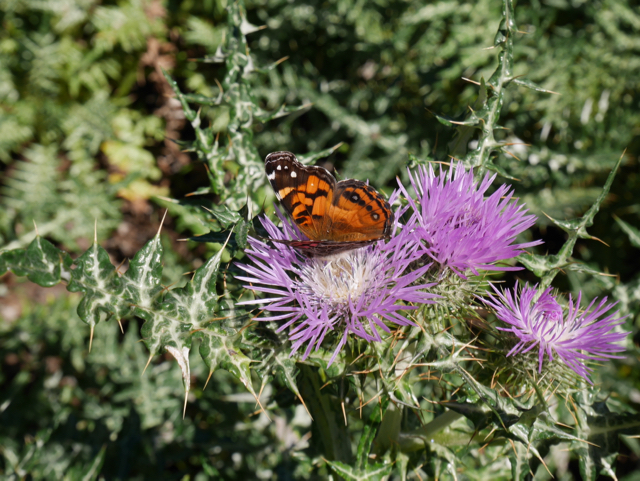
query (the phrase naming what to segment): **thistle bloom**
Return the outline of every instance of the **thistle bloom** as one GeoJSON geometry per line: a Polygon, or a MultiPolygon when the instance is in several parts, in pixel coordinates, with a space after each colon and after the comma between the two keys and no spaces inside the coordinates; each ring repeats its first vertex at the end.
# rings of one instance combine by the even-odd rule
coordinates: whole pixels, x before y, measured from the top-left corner
{"type": "Polygon", "coordinates": [[[616,303],[606,304],[607,298],[603,298],[594,308],[597,299],[594,299],[584,311],[580,311],[581,292],[574,303],[570,297],[566,313],[551,294],[551,288],[546,289],[539,298],[535,300],[536,286],[518,288],[517,283],[513,290],[507,289],[503,293],[494,287],[495,295],[489,295],[489,299],[483,301],[495,310],[496,316],[511,327],[498,327],[499,330],[510,332],[518,339],[517,344],[509,351],[508,356],[526,353],[538,347],[538,372],[541,372],[545,353],[550,361],[554,361],[554,355],[577,374],[592,383],[588,376],[593,370],[585,365],[585,361],[623,357],[611,354],[624,351],[624,347],[618,344],[627,336],[628,332],[616,332],[615,328],[623,323],[624,317],[616,317],[619,312],[609,313],[616,303]]]}
{"type": "Polygon", "coordinates": [[[536,219],[534,215],[526,215],[527,211],[523,206],[511,201],[514,192],[506,185],[501,185],[490,197],[484,198],[485,193],[495,178],[487,174],[479,184],[473,180],[473,171],[466,171],[461,163],[444,173],[435,174],[432,167],[419,166],[416,173],[409,171],[410,183],[416,195],[412,197],[402,184],[399,189],[407,199],[412,212],[406,228],[414,232],[416,238],[426,242],[423,246],[425,253],[439,264],[441,269],[448,268],[464,279],[468,269],[477,275],[479,270],[517,270],[517,267],[494,266],[495,262],[515,257],[525,248],[540,244],[542,240],[513,245],[516,236],[533,225],[536,219]]]}
{"type": "MultiPolygon", "coordinates": [[[[404,303],[431,303],[436,295],[423,291],[433,284],[413,285],[428,270],[428,265],[410,272],[409,265],[419,258],[415,243],[409,242],[403,230],[395,234],[388,243],[381,241],[366,247],[345,253],[337,259],[327,260],[301,257],[288,245],[276,243],[270,244],[249,237],[249,246],[245,252],[253,263],[239,266],[249,274],[239,279],[250,284],[246,288],[273,296],[240,303],[247,305],[261,305],[271,314],[258,320],[283,322],[277,332],[288,329],[293,354],[306,344],[303,360],[309,355],[313,347],[319,348],[328,332],[337,331],[341,339],[330,360],[331,364],[351,334],[370,342],[382,340],[379,330],[390,333],[385,321],[402,326],[415,324],[400,312],[419,308],[404,303]]],[[[271,238],[277,240],[304,240],[303,234],[278,211],[277,215],[282,221],[282,231],[265,216],[260,220],[271,238]]]]}

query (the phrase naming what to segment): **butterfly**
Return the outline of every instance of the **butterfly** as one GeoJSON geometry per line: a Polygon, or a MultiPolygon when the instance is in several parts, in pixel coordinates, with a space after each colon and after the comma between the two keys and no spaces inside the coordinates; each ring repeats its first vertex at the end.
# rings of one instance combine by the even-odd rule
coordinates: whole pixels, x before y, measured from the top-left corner
{"type": "Polygon", "coordinates": [[[338,182],[330,172],[320,166],[305,166],[298,161],[293,153],[282,151],[268,154],[265,160],[265,171],[279,201],[301,231],[308,237],[308,241],[291,241],[275,240],[291,246],[308,257],[329,257],[347,251],[365,246],[390,236],[394,218],[390,205],[374,188],[359,180],[349,179],[338,182]]]}

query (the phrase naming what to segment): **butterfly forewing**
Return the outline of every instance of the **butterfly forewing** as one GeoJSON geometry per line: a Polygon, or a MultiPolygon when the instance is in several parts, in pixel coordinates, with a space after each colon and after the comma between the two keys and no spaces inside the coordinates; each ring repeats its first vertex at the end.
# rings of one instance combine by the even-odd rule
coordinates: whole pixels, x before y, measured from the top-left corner
{"type": "Polygon", "coordinates": [[[327,223],[327,215],[336,182],[334,178],[326,169],[319,167],[307,167],[297,161],[294,155],[289,152],[275,152],[268,155],[265,161],[265,167],[268,178],[278,198],[287,212],[289,213],[300,230],[311,239],[321,240],[326,238],[330,227],[327,223]]]}

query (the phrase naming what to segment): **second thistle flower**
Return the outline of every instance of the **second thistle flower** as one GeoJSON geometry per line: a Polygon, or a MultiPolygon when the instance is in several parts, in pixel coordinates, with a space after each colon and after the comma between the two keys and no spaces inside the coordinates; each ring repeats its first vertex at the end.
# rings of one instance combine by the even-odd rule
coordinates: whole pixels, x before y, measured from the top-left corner
{"type": "Polygon", "coordinates": [[[478,270],[513,270],[519,268],[496,266],[497,262],[515,257],[528,247],[538,245],[542,241],[514,244],[516,237],[535,223],[536,217],[527,213],[527,209],[512,200],[513,192],[508,185],[502,185],[492,194],[485,198],[485,194],[495,178],[487,174],[481,182],[474,181],[473,171],[466,171],[461,163],[444,173],[441,169],[437,175],[432,167],[419,166],[415,173],[409,172],[410,183],[415,195],[411,194],[401,183],[400,190],[408,200],[411,216],[405,228],[411,230],[422,245],[426,254],[438,264],[441,270],[450,269],[463,279],[469,271],[478,276],[478,270]]]}

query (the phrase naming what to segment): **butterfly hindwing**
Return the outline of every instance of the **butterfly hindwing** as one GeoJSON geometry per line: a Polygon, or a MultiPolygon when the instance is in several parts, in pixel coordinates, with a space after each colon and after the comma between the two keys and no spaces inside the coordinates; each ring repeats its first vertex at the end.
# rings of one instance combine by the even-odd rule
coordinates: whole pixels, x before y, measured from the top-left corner
{"type": "Polygon", "coordinates": [[[332,220],[332,231],[335,233],[331,240],[338,241],[359,241],[377,239],[390,235],[393,218],[391,208],[384,198],[374,189],[363,181],[349,179],[337,183],[334,193],[329,215],[332,220]]]}
{"type": "Polygon", "coordinates": [[[380,239],[376,239],[365,241],[335,242],[333,241],[297,241],[287,240],[271,239],[271,241],[287,245],[294,248],[307,257],[322,257],[324,258],[345,252],[351,250],[364,247],[380,239]]]}

